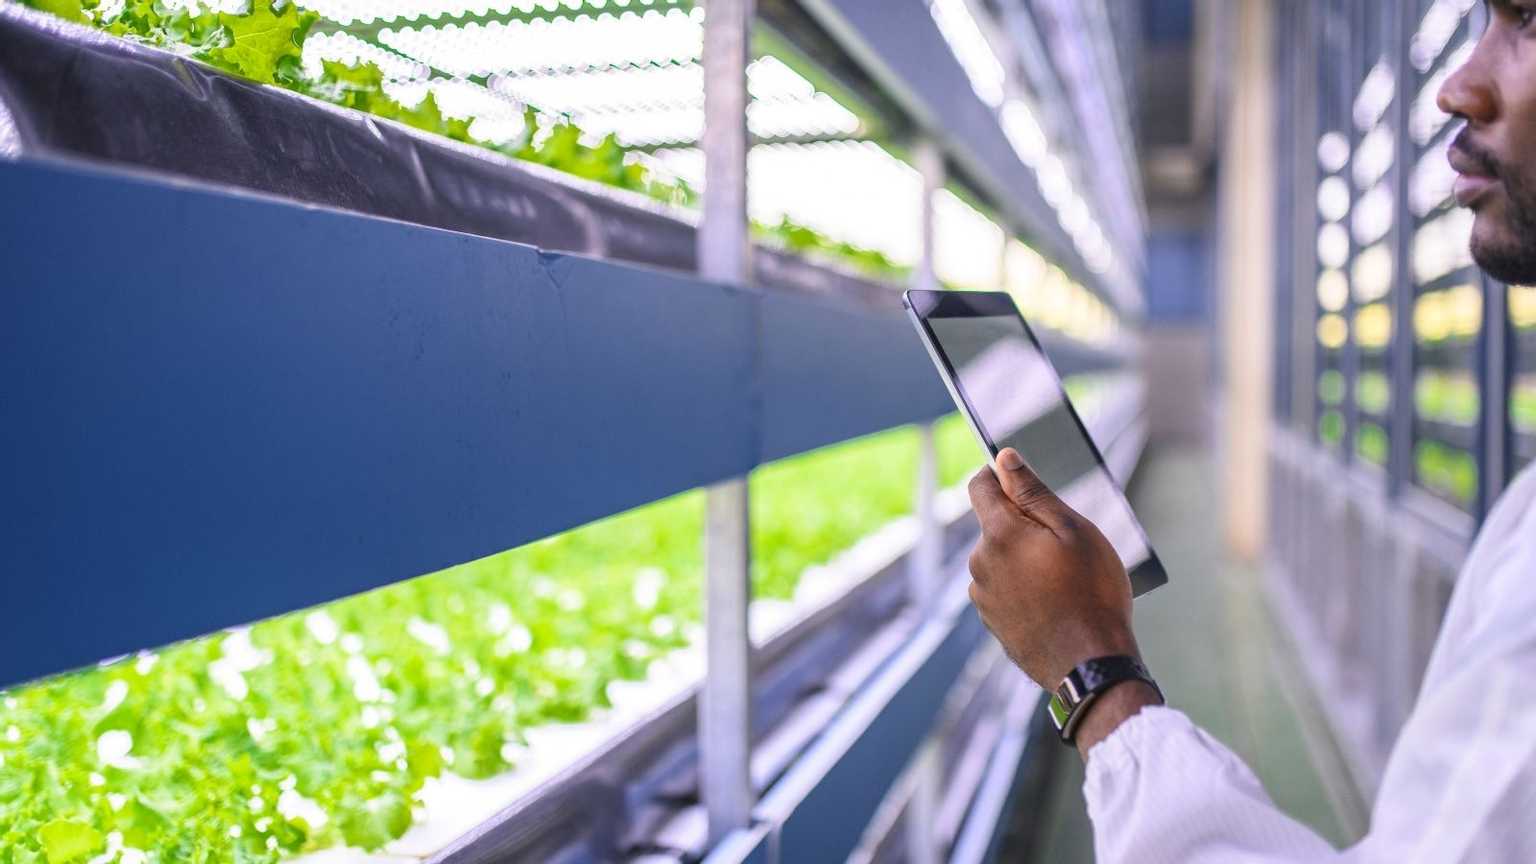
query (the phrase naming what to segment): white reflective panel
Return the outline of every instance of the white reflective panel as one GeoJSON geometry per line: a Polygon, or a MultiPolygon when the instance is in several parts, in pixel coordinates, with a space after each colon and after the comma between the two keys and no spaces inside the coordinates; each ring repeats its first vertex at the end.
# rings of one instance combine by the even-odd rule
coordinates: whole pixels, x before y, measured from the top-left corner
{"type": "Polygon", "coordinates": [[[1320,137],[1318,148],[1318,158],[1320,166],[1328,173],[1334,173],[1343,169],[1349,159],[1350,153],[1350,147],[1348,138],[1339,132],[1329,132],[1320,137]]]}
{"type": "Polygon", "coordinates": [[[1005,68],[995,53],[965,0],[932,0],[929,10],[942,35],[967,76],[976,95],[993,108],[1003,104],[1006,77],[1005,68]]]}

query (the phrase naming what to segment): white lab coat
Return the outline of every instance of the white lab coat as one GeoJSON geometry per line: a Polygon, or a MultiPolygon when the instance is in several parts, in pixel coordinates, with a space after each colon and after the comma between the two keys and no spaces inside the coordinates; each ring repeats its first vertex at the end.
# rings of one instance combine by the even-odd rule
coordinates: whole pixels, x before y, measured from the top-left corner
{"type": "Polygon", "coordinates": [[[1100,864],[1219,864],[1313,862],[1459,864],[1463,862],[1536,862],[1536,471],[1533,467],[1510,488],[1487,521],[1458,580],[1416,704],[1390,756],[1379,790],[1368,835],[1358,844],[1341,852],[1275,807],[1245,763],[1171,707],[1148,707],[1090,750],[1084,789],[1100,864]]]}

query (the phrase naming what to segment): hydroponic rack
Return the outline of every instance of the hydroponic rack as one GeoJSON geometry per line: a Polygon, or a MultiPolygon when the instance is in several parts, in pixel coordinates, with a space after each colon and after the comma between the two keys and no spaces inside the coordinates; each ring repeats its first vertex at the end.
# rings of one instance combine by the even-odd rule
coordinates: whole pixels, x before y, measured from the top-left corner
{"type": "MultiPolygon", "coordinates": [[[[6,503],[5,573],[70,574],[68,579],[7,579],[7,600],[30,613],[5,632],[0,681],[17,681],[343,596],[541,537],[685,489],[711,485],[710,522],[709,662],[716,674],[595,742],[592,750],[472,831],[426,856],[438,860],[734,857],[785,860],[855,851],[878,858],[915,823],[945,826],[915,847],[984,855],[1025,750],[1019,731],[981,722],[997,706],[1026,713],[1036,694],[988,649],[949,559],[969,536],[962,500],[935,489],[931,443],[915,519],[846,565],[845,590],[801,609],[747,649],[743,477],[763,462],[950,410],[901,316],[890,287],[826,264],[748,245],[742,197],[747,139],[740,121],[751,10],[722,1],[704,52],[712,88],[702,145],[711,175],[699,217],[236,78],[7,5],[0,10],[10,162],[0,166],[4,227],[14,289],[5,293],[6,377],[18,383],[6,451],[18,455],[6,503]],[[100,135],[112,114],[127,118],[139,135],[100,135]],[[294,160],[290,145],[323,140],[331,151],[294,160]],[[750,675],[717,674],[729,662],[750,675]]],[[[844,88],[856,88],[922,170],[928,226],[938,190],[954,185],[1134,320],[1135,294],[1089,267],[1037,180],[1041,166],[1017,115],[983,99],[949,28],[961,7],[998,40],[985,8],[819,1],[762,3],[760,19],[844,88]]],[[[1141,448],[1140,389],[1122,379],[1092,423],[1123,478],[1141,448]]],[[[1092,343],[1048,336],[1052,358],[1067,372],[1122,369],[1135,358],[1125,339],[1092,343]]],[[[1035,105],[1046,126],[1065,125],[1071,107],[1035,105]]],[[[1007,101],[1035,91],[1011,71],[1002,80],[1007,101]]],[[[919,255],[918,284],[935,280],[932,245],[919,255]]]]}

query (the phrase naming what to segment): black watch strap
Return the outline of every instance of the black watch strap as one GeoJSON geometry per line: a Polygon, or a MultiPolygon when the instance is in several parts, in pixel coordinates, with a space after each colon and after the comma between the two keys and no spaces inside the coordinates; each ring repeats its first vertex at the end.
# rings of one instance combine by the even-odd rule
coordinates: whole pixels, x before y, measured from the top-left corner
{"type": "Polygon", "coordinates": [[[1144,665],[1136,658],[1124,655],[1114,655],[1088,660],[1074,668],[1060,684],[1049,700],[1049,712],[1064,744],[1073,744],[1077,728],[1095,700],[1110,688],[1127,681],[1139,680],[1149,685],[1162,696],[1160,689],[1144,665]]]}

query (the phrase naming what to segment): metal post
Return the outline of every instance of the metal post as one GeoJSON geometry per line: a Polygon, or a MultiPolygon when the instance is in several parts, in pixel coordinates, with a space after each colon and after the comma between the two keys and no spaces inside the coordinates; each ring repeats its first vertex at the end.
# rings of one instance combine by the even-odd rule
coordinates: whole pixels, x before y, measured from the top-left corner
{"type": "MultiPolygon", "coordinates": [[[[1392,307],[1393,323],[1391,353],[1391,420],[1389,460],[1389,492],[1395,499],[1411,484],[1413,471],[1414,423],[1414,356],[1415,352],[1414,309],[1416,294],[1412,255],[1416,221],[1409,202],[1412,174],[1417,154],[1409,130],[1412,106],[1417,96],[1421,79],[1410,62],[1410,41],[1417,19],[1400,9],[1394,25],[1392,54],[1397,80],[1397,93],[1392,116],[1396,143],[1396,156],[1392,169],[1394,202],[1392,307]]],[[[1407,622],[1394,622],[1395,627],[1407,622]]]]}
{"type": "Polygon", "coordinates": [[[924,139],[917,142],[913,150],[914,165],[922,178],[921,227],[921,245],[919,261],[913,273],[913,287],[922,290],[937,290],[940,286],[935,267],[936,252],[935,209],[936,195],[944,188],[946,180],[946,170],[942,152],[936,143],[929,139],[924,139]]]}
{"type": "Polygon", "coordinates": [[[939,789],[941,773],[939,741],[931,736],[919,749],[913,763],[914,779],[913,789],[904,820],[904,838],[907,846],[905,860],[911,864],[937,864],[940,860],[940,846],[934,830],[939,803],[939,789]]]}
{"type": "MultiPolygon", "coordinates": [[[[943,559],[943,537],[936,510],[938,475],[934,423],[920,424],[920,449],[914,514],[918,522],[918,532],[908,564],[908,578],[911,603],[925,607],[925,612],[932,608],[928,602],[935,594],[943,559]]],[[[944,167],[942,155],[934,142],[924,139],[915,147],[914,160],[924,182],[920,211],[922,244],[918,264],[913,273],[913,287],[922,290],[936,290],[939,286],[934,263],[935,238],[934,197],[944,184],[944,167]]]]}
{"type": "Polygon", "coordinates": [[[1317,345],[1315,331],[1317,316],[1317,296],[1315,287],[1319,272],[1316,240],[1321,221],[1316,203],[1320,174],[1316,152],[1320,133],[1317,77],[1320,10],[1313,4],[1303,4],[1295,12],[1301,19],[1302,37],[1293,82],[1297,97],[1296,122],[1291,139],[1296,169],[1295,178],[1297,187],[1295,264],[1298,280],[1293,298],[1292,319],[1292,426],[1308,443],[1316,440],[1318,414],[1316,402],[1317,384],[1317,345]]]}
{"type": "MultiPolygon", "coordinates": [[[[918,525],[918,534],[908,566],[910,601],[926,617],[938,608],[932,601],[940,584],[943,554],[943,528],[939,523],[936,508],[938,477],[934,423],[920,425],[920,450],[915,508],[918,525]]],[[[938,860],[939,850],[933,829],[941,777],[936,742],[930,740],[920,749],[913,766],[913,791],[905,819],[906,859],[914,864],[932,864],[938,860]]],[[[919,261],[913,275],[913,287],[922,290],[937,290],[940,286],[936,271],[935,199],[945,183],[945,167],[942,152],[932,139],[924,139],[914,148],[914,162],[922,177],[923,187],[920,213],[922,242],[919,261]]]]}
{"type": "Polygon", "coordinates": [[[935,607],[930,601],[938,593],[934,590],[940,583],[943,560],[943,527],[939,522],[936,506],[938,487],[938,470],[934,422],[919,424],[920,442],[915,510],[918,528],[917,535],[908,565],[908,577],[911,602],[926,614],[932,612],[935,607]]]}
{"type": "Polygon", "coordinates": [[[1485,518],[1504,489],[1509,476],[1508,456],[1512,435],[1509,407],[1510,389],[1510,361],[1509,340],[1511,328],[1508,312],[1508,287],[1484,274],[1480,274],[1484,297],[1482,327],[1479,342],[1480,381],[1479,452],[1480,473],[1478,511],[1478,520],[1485,518]]]}
{"type": "MultiPolygon", "coordinates": [[[[706,674],[699,696],[700,787],[708,818],[709,845],[713,845],[732,831],[749,826],[753,797],[749,768],[751,737],[750,643],[747,610],[750,594],[750,544],[747,479],[739,478],[710,487],[706,494],[705,569],[706,674]]],[[[702,142],[705,164],[702,217],[698,233],[699,272],[704,278],[741,285],[751,279],[746,196],[747,147],[746,84],[752,0],[706,0],[702,57],[705,82],[705,125],[702,142]]]]}

